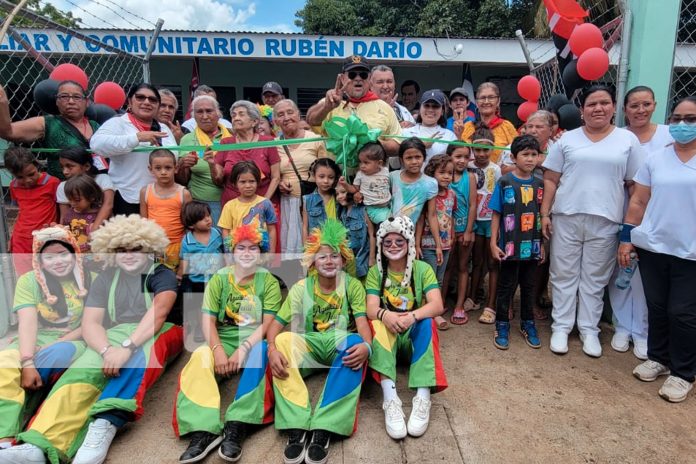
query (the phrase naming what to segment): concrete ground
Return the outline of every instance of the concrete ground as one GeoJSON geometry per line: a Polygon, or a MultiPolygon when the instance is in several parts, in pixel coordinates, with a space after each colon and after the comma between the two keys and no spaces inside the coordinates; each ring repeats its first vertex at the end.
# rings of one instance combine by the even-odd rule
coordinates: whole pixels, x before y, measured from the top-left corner
{"type": "MultiPolygon", "coordinates": [[[[543,349],[530,349],[516,330],[512,332],[510,350],[500,352],[492,343],[493,328],[476,322],[477,313],[472,313],[472,320],[466,325],[441,332],[441,351],[450,387],[433,398],[430,427],[424,437],[395,442],[385,434],[379,387],[368,378],[363,389],[358,430],[352,438],[332,443],[329,463],[564,463],[696,463],[696,393],[682,404],[669,404],[656,394],[663,378],[653,383],[643,383],[633,378],[631,371],[638,362],[632,353],[615,353],[609,345],[612,329],[604,325],[601,338],[605,354],[598,360],[583,355],[577,335],[571,335],[569,354],[556,356],[548,350],[549,322],[539,323],[543,349]]],[[[179,357],[148,395],[145,404],[145,418],[127,427],[115,438],[107,463],[112,464],[155,463],[174,463],[187,446],[187,440],[176,440],[171,427],[172,411],[177,377],[189,355],[179,357]]],[[[242,463],[281,463],[285,439],[269,425],[245,440],[242,463]]],[[[410,412],[411,393],[405,386],[405,371],[401,370],[397,383],[406,414],[410,412]]],[[[223,383],[223,402],[229,402],[236,386],[236,379],[223,383]]],[[[321,375],[308,381],[315,399],[322,382],[321,375]]],[[[223,462],[214,454],[205,463],[223,462]]]]}

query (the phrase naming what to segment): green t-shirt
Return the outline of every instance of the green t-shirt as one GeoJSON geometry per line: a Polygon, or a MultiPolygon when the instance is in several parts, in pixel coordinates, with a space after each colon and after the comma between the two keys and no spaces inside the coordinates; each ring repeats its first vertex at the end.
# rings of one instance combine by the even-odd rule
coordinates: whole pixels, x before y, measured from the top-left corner
{"type": "Polygon", "coordinates": [[[207,314],[216,317],[220,324],[243,327],[261,324],[264,314],[276,314],[281,304],[281,293],[279,283],[273,275],[265,269],[259,268],[256,272],[253,279],[244,284],[237,284],[234,277],[233,265],[220,270],[212,276],[205,288],[202,311],[207,314]]]}
{"type": "Polygon", "coordinates": [[[377,265],[372,266],[368,272],[365,285],[367,294],[380,296],[384,307],[391,310],[400,312],[414,310],[423,305],[425,296],[430,290],[439,288],[436,276],[430,265],[425,262],[418,260],[414,260],[413,267],[413,284],[406,287],[402,287],[403,273],[388,271],[388,276],[391,285],[385,286],[383,295],[380,295],[382,276],[379,271],[377,265]],[[420,295],[421,303],[416,305],[416,296],[420,295]]]}
{"type": "MultiPolygon", "coordinates": [[[[198,162],[191,169],[191,176],[188,184],[188,188],[194,200],[204,201],[220,201],[222,188],[216,186],[213,181],[210,172],[210,165],[199,156],[198,162]]],[[[180,146],[193,145],[200,145],[196,138],[195,133],[184,134],[180,142],[180,146]]],[[[214,137],[214,142],[219,142],[222,134],[220,133],[214,137]]],[[[189,153],[182,151],[178,153],[181,158],[189,153]]]]}
{"type": "Polygon", "coordinates": [[[67,310],[67,314],[62,317],[47,303],[39,285],[33,272],[29,272],[24,274],[18,279],[15,290],[13,312],[16,312],[25,307],[36,307],[39,317],[42,326],[56,327],[56,326],[74,329],[78,327],[80,323],[84,306],[84,299],[78,297],[79,290],[71,275],[68,279],[61,282],[66,302],[67,310]]]}
{"type": "MultiPolygon", "coordinates": [[[[77,129],[71,129],[70,124],[58,116],[52,115],[46,115],[44,118],[45,127],[43,140],[41,146],[44,148],[55,148],[62,149],[72,147],[78,147],[89,148],[89,142],[81,135],[77,129]]],[[[47,161],[47,172],[51,175],[61,180],[65,180],[61,167],[59,163],[59,158],[56,153],[51,153],[46,155],[47,161]]],[[[95,121],[89,120],[88,122],[91,127],[93,134],[99,128],[99,124],[95,121]]]]}
{"type": "Polygon", "coordinates": [[[285,326],[293,319],[298,316],[306,332],[322,332],[332,329],[340,329],[355,332],[355,318],[366,316],[366,296],[364,288],[358,279],[349,277],[344,273],[340,274],[344,277],[340,279],[336,290],[328,294],[322,292],[315,277],[311,277],[301,280],[291,288],[285,301],[275,318],[285,326]],[[345,290],[345,278],[349,280],[345,290]],[[307,289],[308,281],[312,288],[307,289]]]}

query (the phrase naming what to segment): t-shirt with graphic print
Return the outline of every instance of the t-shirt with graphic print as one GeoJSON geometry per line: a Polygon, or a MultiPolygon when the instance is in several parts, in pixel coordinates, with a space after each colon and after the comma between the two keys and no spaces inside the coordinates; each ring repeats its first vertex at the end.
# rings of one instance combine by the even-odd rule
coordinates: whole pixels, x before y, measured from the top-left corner
{"type": "Polygon", "coordinates": [[[15,290],[13,308],[14,313],[26,307],[35,307],[38,313],[38,317],[42,327],[55,327],[73,329],[77,328],[80,324],[82,316],[84,304],[84,300],[78,296],[79,290],[71,274],[70,277],[60,281],[66,304],[66,315],[59,314],[52,306],[48,304],[36,279],[34,272],[29,272],[24,274],[18,279],[15,290]]]}
{"type": "MultiPolygon", "coordinates": [[[[454,240],[452,235],[453,215],[457,208],[457,200],[455,192],[449,187],[445,192],[439,193],[436,197],[436,215],[439,227],[439,233],[442,250],[451,250],[454,240]]],[[[433,235],[428,221],[424,219],[424,228],[421,240],[421,249],[436,249],[435,239],[433,235]]]]}
{"type": "Polygon", "coordinates": [[[501,175],[500,167],[491,161],[486,168],[478,168],[472,160],[469,164],[469,170],[475,174],[477,182],[477,221],[490,221],[492,217],[492,211],[490,208],[489,203],[497,182],[501,175]]]}
{"type": "Polygon", "coordinates": [[[359,317],[366,317],[365,291],[359,280],[348,276],[344,271],[339,274],[337,288],[333,292],[325,293],[321,290],[316,277],[311,276],[296,283],[290,290],[287,297],[280,310],[275,317],[282,325],[298,323],[298,327],[292,327],[292,332],[323,332],[334,329],[344,330],[352,332],[356,331],[355,320],[359,317]]]}
{"type": "Polygon", "coordinates": [[[238,283],[234,277],[234,266],[228,266],[215,273],[206,285],[201,312],[216,317],[219,323],[224,326],[255,327],[262,323],[263,314],[277,314],[282,300],[279,283],[273,275],[265,269],[259,268],[251,279],[242,284],[238,283]]]}
{"type": "Polygon", "coordinates": [[[500,228],[499,246],[506,254],[505,260],[539,260],[541,256],[541,217],[539,213],[543,197],[543,184],[537,177],[533,176],[529,179],[519,179],[510,172],[499,179],[489,205],[491,209],[501,215],[500,228]]]}
{"type": "Polygon", "coordinates": [[[220,218],[218,222],[218,226],[224,229],[232,230],[244,224],[256,223],[260,227],[267,228],[266,224],[277,224],[277,218],[272,203],[267,199],[258,195],[250,202],[242,202],[240,198],[236,198],[226,203],[222,210],[220,218]]]}
{"type": "Polygon", "coordinates": [[[422,174],[419,179],[411,183],[405,182],[401,179],[401,171],[392,171],[390,175],[392,194],[392,212],[393,216],[407,216],[416,224],[426,203],[437,195],[438,191],[438,185],[436,180],[429,176],[422,174]]]}
{"type": "Polygon", "coordinates": [[[425,296],[430,290],[439,288],[438,282],[435,274],[430,265],[424,261],[413,260],[413,272],[411,285],[404,287],[401,285],[404,275],[403,273],[388,271],[387,277],[389,285],[385,284],[384,291],[380,294],[382,282],[382,276],[377,265],[372,266],[369,271],[367,276],[365,285],[367,294],[379,296],[383,302],[381,306],[392,311],[403,312],[414,310],[422,306],[425,300],[425,296]],[[420,295],[421,302],[416,302],[416,296],[420,295]]]}

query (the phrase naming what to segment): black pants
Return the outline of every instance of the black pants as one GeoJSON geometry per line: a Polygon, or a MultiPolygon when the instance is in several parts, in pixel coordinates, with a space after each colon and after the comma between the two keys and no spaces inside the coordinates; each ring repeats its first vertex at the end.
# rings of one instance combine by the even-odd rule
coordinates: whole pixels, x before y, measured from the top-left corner
{"type": "Polygon", "coordinates": [[[206,283],[191,281],[187,275],[184,275],[179,290],[179,297],[182,303],[182,318],[185,329],[194,333],[195,341],[198,341],[201,335],[201,311],[206,283]]]}
{"type": "Polygon", "coordinates": [[[119,191],[116,191],[114,196],[113,211],[113,216],[120,215],[140,214],[140,203],[135,204],[129,203],[124,200],[119,191]]]}
{"type": "Polygon", "coordinates": [[[499,273],[496,298],[496,320],[505,322],[509,321],[509,317],[508,312],[512,299],[519,283],[521,291],[521,320],[533,320],[533,309],[535,289],[535,285],[538,261],[534,260],[522,260],[520,261],[502,261],[499,273]]]}
{"type": "Polygon", "coordinates": [[[690,382],[695,381],[696,371],[696,261],[682,259],[671,255],[654,253],[646,250],[638,249],[639,266],[648,308],[648,358],[669,367],[673,375],[690,382]]]}

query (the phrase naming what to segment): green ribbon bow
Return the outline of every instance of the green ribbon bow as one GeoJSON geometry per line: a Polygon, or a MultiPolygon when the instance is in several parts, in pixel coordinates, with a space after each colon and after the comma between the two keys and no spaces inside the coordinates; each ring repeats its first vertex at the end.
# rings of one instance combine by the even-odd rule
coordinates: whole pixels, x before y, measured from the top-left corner
{"type": "Polygon", "coordinates": [[[369,129],[367,125],[354,114],[351,114],[347,119],[339,117],[334,117],[330,120],[324,123],[324,129],[329,137],[326,143],[326,148],[336,156],[336,162],[343,167],[345,176],[348,168],[357,168],[359,163],[358,160],[358,149],[367,143],[376,141],[381,133],[381,129],[369,129]]]}

